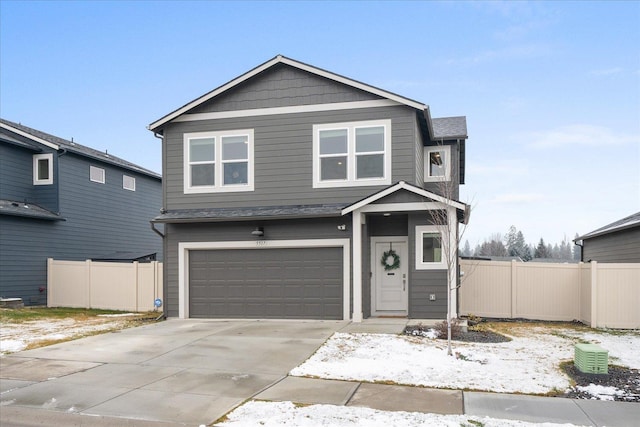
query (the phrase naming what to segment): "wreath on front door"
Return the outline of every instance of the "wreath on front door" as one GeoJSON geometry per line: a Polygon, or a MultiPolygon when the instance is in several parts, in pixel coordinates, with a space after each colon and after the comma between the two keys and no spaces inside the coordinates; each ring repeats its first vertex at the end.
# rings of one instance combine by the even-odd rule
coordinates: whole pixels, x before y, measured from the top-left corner
{"type": "Polygon", "coordinates": [[[392,249],[391,249],[383,253],[381,260],[381,263],[384,267],[385,271],[388,271],[398,269],[400,266],[400,258],[398,254],[392,249]]]}

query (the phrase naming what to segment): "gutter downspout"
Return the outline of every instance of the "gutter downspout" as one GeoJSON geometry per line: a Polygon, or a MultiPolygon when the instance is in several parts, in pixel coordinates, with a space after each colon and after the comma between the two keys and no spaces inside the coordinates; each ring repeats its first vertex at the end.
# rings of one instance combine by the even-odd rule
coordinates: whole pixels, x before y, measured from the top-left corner
{"type": "Polygon", "coordinates": [[[584,249],[583,240],[575,240],[574,243],[574,245],[579,246],[581,249],[581,253],[580,262],[584,262],[584,249]],[[581,243],[578,243],[579,242],[581,243]]]}
{"type": "Polygon", "coordinates": [[[163,238],[164,240],[165,236],[161,231],[156,228],[155,227],[155,223],[152,221],[150,221],[150,225],[152,230],[153,231],[157,234],[162,238],[163,238]]]}

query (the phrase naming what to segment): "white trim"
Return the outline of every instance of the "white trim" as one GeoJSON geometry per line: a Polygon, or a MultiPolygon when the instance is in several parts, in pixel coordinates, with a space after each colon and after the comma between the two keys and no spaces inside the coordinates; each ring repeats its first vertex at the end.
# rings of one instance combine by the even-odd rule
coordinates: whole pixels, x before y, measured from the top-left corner
{"type": "Polygon", "coordinates": [[[370,254],[371,262],[370,266],[371,272],[371,279],[370,283],[371,287],[371,316],[379,316],[387,314],[408,316],[409,308],[409,300],[408,298],[409,292],[408,288],[409,284],[409,241],[408,236],[372,236],[370,239],[370,254]],[[404,296],[406,309],[402,312],[396,311],[392,313],[385,311],[377,310],[377,302],[375,284],[376,286],[376,272],[377,264],[379,261],[375,252],[375,244],[380,242],[403,243],[406,249],[407,260],[400,269],[405,273],[406,273],[407,289],[404,296]]]}
{"type": "Polygon", "coordinates": [[[44,154],[34,154],[32,158],[33,176],[33,185],[49,185],[53,184],[53,153],[48,153],[44,154]],[[38,162],[42,159],[48,159],[48,179],[39,179],[39,175],[38,162]]]}
{"type": "MultiPolygon", "coordinates": [[[[377,120],[321,124],[313,125],[313,188],[332,188],[386,185],[391,185],[392,164],[391,119],[377,120]],[[384,131],[384,150],[383,177],[379,178],[357,178],[357,173],[356,132],[356,128],[383,127],[384,131]],[[336,130],[343,129],[347,130],[347,178],[344,180],[321,180],[320,132],[328,130],[336,130]]],[[[373,154],[380,154],[378,151],[373,154]]]]}
{"type": "Polygon", "coordinates": [[[442,252],[446,249],[444,242],[445,237],[442,229],[436,225],[421,225],[415,227],[415,270],[438,270],[447,269],[447,266],[445,257],[446,255],[442,252]],[[441,260],[438,262],[423,262],[423,233],[439,234],[441,242],[441,260]]]}
{"type": "Polygon", "coordinates": [[[363,215],[360,213],[354,213],[352,217],[352,228],[353,250],[353,263],[354,267],[353,272],[353,312],[352,321],[357,323],[362,322],[363,318],[362,297],[363,293],[362,268],[362,233],[363,215]]]}
{"type": "Polygon", "coordinates": [[[422,111],[426,110],[428,107],[421,103],[412,100],[386,91],[309,65],[279,55],[238,77],[189,103],[149,125],[148,129],[153,130],[185,113],[195,107],[242,83],[247,80],[279,63],[282,63],[343,84],[356,88],[422,111]]]}
{"type": "Polygon", "coordinates": [[[350,239],[305,239],[301,240],[269,240],[214,242],[178,242],[178,296],[179,318],[189,318],[189,250],[212,250],[255,249],[259,250],[277,248],[302,248],[325,247],[341,247],[343,251],[343,320],[349,320],[350,296],[350,274],[351,268],[350,239]]]}
{"type": "Polygon", "coordinates": [[[451,146],[447,145],[440,145],[436,146],[425,146],[423,150],[423,166],[424,164],[423,176],[425,182],[434,182],[449,181],[451,178],[451,146]],[[444,172],[444,176],[432,176],[429,174],[430,170],[430,153],[439,151],[443,151],[444,172]]]}
{"type": "Polygon", "coordinates": [[[59,145],[50,142],[43,139],[21,130],[6,124],[0,122],[0,127],[27,138],[44,145],[55,150],[59,150],[59,145]]]}
{"type": "Polygon", "coordinates": [[[463,203],[448,199],[444,197],[423,189],[410,185],[403,181],[401,181],[396,184],[370,196],[343,209],[341,213],[345,215],[372,203],[402,189],[432,200],[436,201],[463,211],[466,211],[466,205],[463,203]]]}
{"type": "Polygon", "coordinates": [[[102,183],[100,184],[105,184],[106,180],[106,172],[104,168],[101,168],[96,166],[90,165],[89,177],[91,182],[102,183]],[[94,172],[101,172],[101,179],[94,179],[94,172]]]}
{"type": "Polygon", "coordinates": [[[397,203],[377,204],[373,204],[362,207],[358,212],[364,213],[397,212],[402,212],[425,211],[443,209],[447,208],[444,204],[437,202],[412,202],[408,203],[397,203]]]}
{"type": "Polygon", "coordinates": [[[254,129],[243,129],[241,130],[185,133],[183,136],[183,190],[185,194],[219,193],[226,192],[243,192],[254,191],[254,129]],[[198,138],[215,138],[215,154],[213,162],[215,166],[214,186],[203,186],[191,187],[191,171],[189,141],[198,138]],[[222,138],[231,136],[246,136],[248,141],[247,154],[247,184],[234,184],[224,185],[224,161],[222,157],[222,138]]]}
{"type": "Polygon", "coordinates": [[[320,104],[315,104],[280,107],[250,109],[202,113],[184,114],[174,119],[173,122],[185,122],[246,117],[252,117],[272,115],[289,114],[343,110],[370,108],[394,106],[399,105],[397,102],[387,99],[377,100],[362,101],[320,104]]]}
{"type": "Polygon", "coordinates": [[[136,178],[125,174],[123,174],[123,189],[130,191],[136,191],[136,178]],[[130,183],[133,185],[128,187],[125,185],[126,179],[126,178],[128,178],[130,183]]]}

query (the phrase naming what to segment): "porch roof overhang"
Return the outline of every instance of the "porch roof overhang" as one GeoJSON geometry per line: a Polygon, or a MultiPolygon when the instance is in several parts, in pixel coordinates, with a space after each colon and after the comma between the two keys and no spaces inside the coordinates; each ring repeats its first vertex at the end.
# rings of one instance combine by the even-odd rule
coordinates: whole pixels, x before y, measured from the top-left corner
{"type": "Polygon", "coordinates": [[[323,204],[318,205],[275,206],[259,207],[233,208],[194,209],[180,210],[172,210],[165,212],[151,221],[154,223],[190,223],[213,222],[234,221],[257,220],[288,219],[294,218],[317,217],[341,217],[341,208],[344,208],[345,204],[323,204]]]}
{"type": "MultiPolygon", "coordinates": [[[[399,191],[406,191],[431,200],[442,205],[455,208],[458,214],[458,221],[467,225],[470,215],[470,206],[462,202],[456,200],[450,199],[403,181],[399,182],[379,191],[344,208],[341,212],[344,215],[369,207],[377,201],[399,191]]],[[[397,203],[392,205],[397,209],[418,211],[426,209],[425,203],[418,204],[415,208],[415,204],[397,203]],[[412,206],[407,209],[402,209],[403,205],[412,206]]]]}

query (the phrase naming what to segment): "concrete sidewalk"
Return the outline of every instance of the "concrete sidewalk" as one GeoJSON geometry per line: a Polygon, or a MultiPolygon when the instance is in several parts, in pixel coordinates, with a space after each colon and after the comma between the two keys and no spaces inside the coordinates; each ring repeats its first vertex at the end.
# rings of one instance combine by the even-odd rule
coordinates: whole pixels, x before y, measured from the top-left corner
{"type": "Polygon", "coordinates": [[[0,423],[1,427],[54,426],[111,426],[144,427],[197,426],[211,423],[248,399],[257,399],[367,407],[382,410],[450,414],[465,414],[534,422],[551,422],[598,426],[637,426],[640,419],[640,404],[470,392],[391,385],[292,377],[287,376],[288,372],[308,358],[335,332],[401,333],[408,321],[404,319],[374,319],[361,323],[309,321],[220,321],[178,319],[91,337],[18,353],[0,358],[0,423]]]}
{"type": "Polygon", "coordinates": [[[472,392],[392,385],[292,377],[288,377],[255,396],[256,399],[275,401],[292,401],[305,404],[328,404],[363,407],[388,411],[400,411],[442,414],[460,414],[541,423],[547,422],[563,424],[568,423],[583,426],[635,427],[639,425],[640,415],[640,403],[612,402],[507,394],[472,392]]]}

